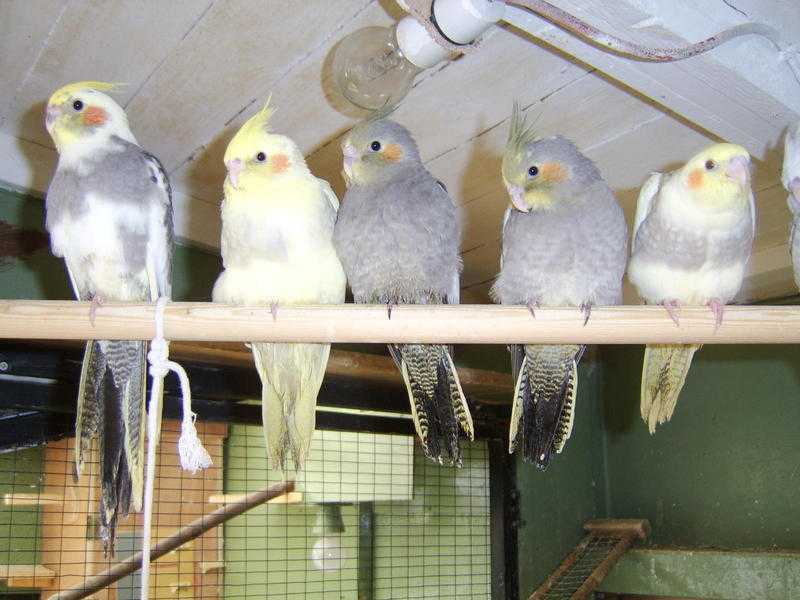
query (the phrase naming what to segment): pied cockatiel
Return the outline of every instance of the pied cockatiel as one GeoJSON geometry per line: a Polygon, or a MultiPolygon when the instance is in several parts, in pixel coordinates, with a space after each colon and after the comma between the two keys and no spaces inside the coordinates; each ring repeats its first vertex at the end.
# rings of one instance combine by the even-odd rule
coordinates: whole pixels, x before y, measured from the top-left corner
{"type": "MultiPolygon", "coordinates": [[[[663,304],[677,325],[680,305],[708,305],[714,314],[717,327],[722,323],[724,305],[730,302],[741,289],[755,234],[756,218],[754,198],[751,190],[750,157],[745,149],[735,144],[722,143],[713,145],[694,156],[681,168],[668,174],[654,173],[641,188],[637,205],[630,263],[628,269],[629,278],[647,304],[663,304]]],[[[651,433],[672,416],[694,354],[701,346],[694,344],[648,344],[645,351],[641,388],[641,414],[651,433]]]]}
{"type": "MultiPolygon", "coordinates": [[[[58,164],[46,196],[46,228],[50,235],[53,254],[64,259],[76,299],[93,302],[93,308],[103,301],[149,302],[171,295],[171,271],[173,236],[172,206],[169,182],[159,161],[137,144],[122,108],[105,93],[115,86],[99,82],[79,82],[59,88],[47,102],[45,123],[58,151],[58,164]]],[[[146,341],[87,341],[80,379],[76,426],[76,474],[81,474],[94,438],[99,440],[101,486],[100,511],[101,534],[106,550],[113,552],[116,524],[119,517],[141,508],[144,479],[146,341]]]]}

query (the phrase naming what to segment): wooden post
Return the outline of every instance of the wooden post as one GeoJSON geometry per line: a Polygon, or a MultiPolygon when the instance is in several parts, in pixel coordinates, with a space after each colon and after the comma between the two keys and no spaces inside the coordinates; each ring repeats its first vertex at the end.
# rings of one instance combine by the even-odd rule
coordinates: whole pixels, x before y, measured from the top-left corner
{"type": "MultiPolygon", "coordinates": [[[[294,488],[294,482],[286,482],[249,494],[239,502],[226,505],[210,513],[195,520],[172,535],[157,542],[151,549],[151,562],[230,519],[275,497],[292,492],[294,488]]],[[[143,553],[139,552],[103,572],[88,578],[82,583],[52,596],[48,600],[79,600],[85,598],[130,574],[141,567],[143,553]]]]}
{"type": "MultiPolygon", "coordinates": [[[[707,307],[685,307],[680,310],[680,325],[676,326],[662,307],[653,306],[595,307],[587,324],[578,308],[538,308],[534,318],[525,307],[486,305],[406,305],[393,308],[390,320],[385,306],[367,305],[336,305],[280,307],[274,319],[268,307],[239,307],[209,303],[170,303],[165,310],[165,338],[175,341],[241,341],[328,343],[546,343],[631,344],[654,343],[800,343],[800,306],[726,306],[723,324],[716,331],[713,315],[707,307]]],[[[89,321],[90,303],[66,301],[0,301],[0,338],[43,339],[151,339],[154,334],[154,304],[105,304],[96,310],[94,326],[89,321]]]]}

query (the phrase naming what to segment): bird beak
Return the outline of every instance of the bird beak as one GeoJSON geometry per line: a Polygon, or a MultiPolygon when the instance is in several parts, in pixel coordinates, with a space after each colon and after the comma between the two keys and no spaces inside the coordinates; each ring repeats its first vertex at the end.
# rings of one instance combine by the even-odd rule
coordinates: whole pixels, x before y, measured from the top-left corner
{"type": "Polygon", "coordinates": [[[515,186],[509,185],[507,188],[509,194],[513,205],[516,209],[524,213],[530,212],[530,207],[525,203],[524,198],[524,188],[519,186],[515,186]]]}
{"type": "Polygon", "coordinates": [[[726,175],[738,183],[742,186],[747,185],[750,177],[750,161],[747,156],[739,155],[731,158],[728,162],[726,170],[726,175]]]}
{"type": "Polygon", "coordinates": [[[46,109],[45,118],[45,124],[47,129],[49,130],[57,119],[61,114],[61,110],[58,106],[48,105],[46,109]]]}
{"type": "Polygon", "coordinates": [[[239,176],[244,167],[243,163],[241,159],[235,159],[226,163],[226,167],[228,171],[228,178],[230,182],[234,189],[238,189],[238,184],[239,176]]]}
{"type": "Polygon", "coordinates": [[[343,153],[343,168],[345,173],[348,177],[352,178],[353,165],[358,161],[359,157],[357,150],[351,144],[347,144],[342,147],[343,153]]]}

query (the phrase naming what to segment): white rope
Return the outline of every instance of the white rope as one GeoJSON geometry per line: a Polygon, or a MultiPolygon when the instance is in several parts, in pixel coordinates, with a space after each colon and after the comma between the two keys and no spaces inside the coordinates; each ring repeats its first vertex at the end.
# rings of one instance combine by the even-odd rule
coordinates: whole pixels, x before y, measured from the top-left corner
{"type": "Polygon", "coordinates": [[[188,377],[184,369],[178,363],[169,360],[169,343],[164,337],[164,312],[167,301],[167,297],[160,297],[156,303],[155,316],[156,335],[151,342],[148,354],[149,370],[152,381],[147,422],[148,441],[144,498],[144,526],[142,548],[141,600],[147,600],[149,591],[150,556],[152,512],[155,472],[156,448],[158,443],[161,412],[161,401],[163,390],[163,379],[170,370],[178,376],[181,388],[183,414],[181,435],[178,444],[179,454],[182,467],[194,473],[212,465],[211,458],[201,443],[194,424],[196,416],[191,409],[191,393],[188,377]]]}

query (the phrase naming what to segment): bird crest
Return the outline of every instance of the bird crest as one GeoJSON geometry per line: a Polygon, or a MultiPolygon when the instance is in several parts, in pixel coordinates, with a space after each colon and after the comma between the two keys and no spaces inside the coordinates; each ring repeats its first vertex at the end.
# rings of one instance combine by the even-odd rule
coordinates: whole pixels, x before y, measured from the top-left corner
{"type": "Polygon", "coordinates": [[[66,100],[73,95],[77,91],[89,89],[101,92],[110,92],[117,91],[127,84],[121,83],[112,83],[97,81],[81,81],[68,84],[60,88],[53,93],[49,100],[49,104],[58,104],[66,100]]]}
{"type": "Polygon", "coordinates": [[[277,109],[271,105],[271,93],[267,99],[263,107],[254,115],[241,127],[240,132],[248,135],[256,133],[258,134],[271,132],[269,121],[277,109]]]}
{"type": "Polygon", "coordinates": [[[526,115],[524,115],[518,103],[515,101],[513,106],[510,126],[507,143],[507,149],[515,153],[520,153],[527,146],[536,140],[536,135],[534,129],[534,123],[528,123],[526,115]]]}

